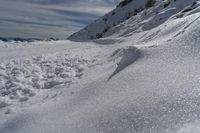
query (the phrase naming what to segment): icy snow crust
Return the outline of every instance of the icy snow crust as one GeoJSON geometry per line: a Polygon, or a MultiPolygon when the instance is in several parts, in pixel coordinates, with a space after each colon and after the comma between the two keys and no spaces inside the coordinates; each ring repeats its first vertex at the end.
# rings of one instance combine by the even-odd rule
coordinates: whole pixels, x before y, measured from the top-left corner
{"type": "MultiPolygon", "coordinates": [[[[182,0],[178,0],[173,4],[175,8],[181,7],[182,10],[175,12],[164,22],[151,28],[145,30],[140,26],[141,32],[135,32],[135,28],[132,24],[131,18],[123,23],[124,26],[111,36],[93,41],[85,42],[58,41],[52,42],[38,42],[22,45],[15,45],[5,44],[0,48],[1,72],[1,81],[4,89],[0,89],[1,93],[6,90],[10,90],[11,93],[1,96],[0,103],[0,133],[106,133],[198,133],[200,128],[200,40],[200,15],[199,0],[195,5],[195,9],[190,1],[182,0]],[[5,89],[5,82],[14,82],[18,78],[17,87],[26,88],[35,94],[27,93],[23,93],[22,89],[16,89],[17,97],[13,99],[11,98],[15,91],[13,87],[5,89]],[[36,87],[32,80],[36,75],[38,80],[39,88],[36,87]],[[62,79],[62,73],[69,75],[62,79]],[[45,83],[50,84],[49,87],[45,87],[45,83]],[[58,82],[61,84],[54,84],[54,81],[58,82]],[[130,34],[123,34],[127,32],[130,34]]],[[[162,12],[167,11],[168,13],[168,8],[162,12]]]]}

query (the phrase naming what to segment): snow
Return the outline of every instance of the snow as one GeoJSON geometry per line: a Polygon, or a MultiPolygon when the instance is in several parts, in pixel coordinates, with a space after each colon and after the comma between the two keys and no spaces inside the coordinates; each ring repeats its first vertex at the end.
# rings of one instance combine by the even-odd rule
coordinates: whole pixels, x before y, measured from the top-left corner
{"type": "Polygon", "coordinates": [[[145,4],[147,0],[134,0],[124,7],[118,7],[104,16],[94,22],[82,30],[70,36],[69,39],[75,41],[79,41],[90,40],[92,36],[93,40],[94,39],[98,38],[98,34],[102,34],[103,36],[103,33],[105,30],[106,29],[112,28],[113,26],[117,25],[126,19],[127,15],[129,15],[129,13],[133,14],[134,10],[139,7],[144,5],[145,4]]]}
{"type": "Polygon", "coordinates": [[[111,56],[114,60],[115,59],[121,58],[119,62],[117,63],[117,67],[114,72],[113,72],[109,78],[109,80],[118,73],[124,69],[128,66],[130,65],[138,59],[141,53],[140,53],[139,49],[135,48],[137,47],[130,46],[126,48],[117,49],[111,56]]]}
{"type": "Polygon", "coordinates": [[[156,4],[152,7],[147,9],[145,7],[147,0],[134,0],[131,2],[123,7],[118,7],[104,16],[92,23],[82,30],[72,35],[68,38],[69,40],[78,41],[85,41],[99,38],[98,35],[102,35],[104,37],[108,37],[112,35],[116,37],[123,36],[127,35],[131,33],[137,33],[143,31],[147,31],[152,29],[162,24],[168,20],[175,15],[176,16],[181,15],[182,16],[186,14],[197,7],[198,7],[198,3],[194,4],[195,0],[157,0],[156,4]],[[136,10],[140,9],[141,7],[141,11],[139,11],[135,14],[136,10]],[[166,3],[168,3],[169,1],[169,5],[165,7],[166,3]],[[114,11],[115,15],[112,15],[114,11]],[[187,11],[186,9],[191,9],[187,11]]]}
{"type": "MultiPolygon", "coordinates": [[[[155,133],[195,133],[199,132],[200,124],[200,61],[200,24],[199,1],[197,2],[196,7],[186,12],[184,10],[190,8],[193,2],[184,0],[178,0],[170,5],[156,16],[150,14],[146,19],[142,19],[144,11],[112,29],[112,35],[108,37],[85,42],[59,41],[54,41],[48,42],[42,41],[28,43],[12,42],[1,42],[0,51],[0,58],[1,62],[0,69],[0,133],[67,133],[155,133]],[[152,27],[148,25],[151,22],[156,22],[155,20],[161,16],[167,19],[161,23],[155,23],[152,27]],[[138,19],[138,25],[135,25],[138,19]]],[[[149,13],[154,10],[158,9],[159,5],[164,3],[160,1],[152,8],[148,9],[149,13]]]]}
{"type": "Polygon", "coordinates": [[[14,60],[6,64],[2,64],[0,70],[0,79],[1,83],[0,88],[0,92],[1,96],[8,97],[10,98],[8,99],[15,99],[20,101],[21,102],[28,100],[28,96],[29,97],[36,95],[37,91],[41,91],[43,89],[51,89],[56,86],[61,85],[65,85],[70,84],[74,82],[81,77],[84,67],[88,62],[87,60],[76,58],[70,58],[68,54],[66,54],[62,56],[51,55],[54,57],[47,57],[39,56],[24,60],[14,60]]]}
{"type": "Polygon", "coordinates": [[[194,123],[191,123],[184,125],[185,126],[176,133],[198,133],[200,130],[199,126],[200,128],[199,123],[200,125],[199,121],[195,121],[194,123]]]}

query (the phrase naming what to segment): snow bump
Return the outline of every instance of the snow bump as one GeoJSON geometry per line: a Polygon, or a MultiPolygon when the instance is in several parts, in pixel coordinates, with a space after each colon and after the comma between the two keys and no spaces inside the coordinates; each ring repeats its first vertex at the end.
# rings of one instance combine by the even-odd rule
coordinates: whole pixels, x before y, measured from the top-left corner
{"type": "Polygon", "coordinates": [[[118,49],[112,53],[114,54],[111,55],[111,59],[112,58],[115,60],[119,58],[120,58],[120,60],[117,64],[117,68],[115,70],[111,75],[108,80],[109,80],[114,76],[127,67],[133,63],[140,57],[141,53],[141,51],[137,48],[133,46],[130,46],[126,47],[118,49]]]}

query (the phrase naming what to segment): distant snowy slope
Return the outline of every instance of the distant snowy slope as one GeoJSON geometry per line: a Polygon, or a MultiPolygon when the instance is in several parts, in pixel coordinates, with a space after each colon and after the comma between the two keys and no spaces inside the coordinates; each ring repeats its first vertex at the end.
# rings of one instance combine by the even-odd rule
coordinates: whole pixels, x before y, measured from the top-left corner
{"type": "Polygon", "coordinates": [[[124,34],[126,34],[137,30],[137,32],[145,30],[148,30],[160,25],[166,21],[172,16],[182,11],[186,8],[195,8],[197,0],[125,0],[123,1],[128,1],[126,4],[122,5],[121,3],[112,11],[94,22],[89,25],[85,28],[78,32],[72,35],[68,38],[69,40],[78,41],[83,41],[96,39],[108,36],[119,33],[119,30],[124,30],[124,34]]]}
{"type": "Polygon", "coordinates": [[[69,37],[70,40],[75,40],[79,41],[84,40],[89,40],[99,38],[103,35],[103,33],[110,29],[112,27],[117,25],[127,19],[127,17],[129,17],[134,14],[134,10],[141,6],[144,6],[147,0],[132,0],[134,1],[130,1],[128,4],[124,5],[118,5],[118,7],[109,13],[92,23],[88,26],[82,30],[76,33],[69,37]]]}
{"type": "Polygon", "coordinates": [[[164,0],[166,1],[159,2],[153,7],[143,11],[134,16],[122,23],[112,28],[107,32],[104,35],[104,37],[110,36],[112,35],[116,37],[124,36],[125,37],[133,35],[135,33],[143,32],[151,30],[163,24],[167,21],[174,20],[178,20],[178,19],[191,14],[191,12],[194,13],[198,11],[199,11],[199,3],[196,1],[198,0],[164,0]]]}

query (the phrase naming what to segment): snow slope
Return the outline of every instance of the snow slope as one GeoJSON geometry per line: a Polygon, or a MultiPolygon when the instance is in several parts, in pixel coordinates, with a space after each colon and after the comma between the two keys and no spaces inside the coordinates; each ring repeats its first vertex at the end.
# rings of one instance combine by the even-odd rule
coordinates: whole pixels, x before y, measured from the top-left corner
{"type": "MultiPolygon", "coordinates": [[[[1,92],[0,113],[0,133],[107,133],[198,133],[200,130],[200,47],[200,12],[199,1],[196,3],[194,8],[189,1],[183,0],[178,0],[174,7],[184,6],[183,10],[177,11],[165,21],[154,27],[146,29],[142,29],[147,23],[139,26],[142,30],[134,33],[135,29],[131,19],[124,22],[122,27],[109,37],[87,42],[80,42],[62,41],[22,43],[18,44],[15,43],[2,45],[0,49],[0,60],[2,61],[0,69],[1,92]],[[38,80],[37,83],[40,87],[36,88],[34,80],[36,76],[38,80]],[[15,83],[15,86],[3,84],[8,82],[15,83]],[[34,92],[34,96],[24,92],[34,92]],[[11,97],[17,92],[16,99],[11,97]],[[124,34],[125,30],[129,34],[124,34]],[[6,91],[7,95],[3,95],[6,91]],[[60,75],[65,75],[64,78],[60,75]]],[[[154,19],[147,19],[150,21],[154,19]]]]}
{"type": "Polygon", "coordinates": [[[143,7],[147,0],[134,0],[128,4],[127,5],[122,7],[120,6],[115,9],[109,13],[102,17],[97,20],[89,25],[85,28],[78,32],[72,35],[68,38],[69,40],[78,41],[82,41],[94,39],[99,38],[103,35],[103,32],[105,32],[111,28],[112,27],[117,25],[121,22],[122,22],[127,19],[127,16],[133,15],[135,9],[141,6],[143,7]]]}
{"type": "Polygon", "coordinates": [[[133,33],[137,33],[142,31],[146,31],[156,27],[160,25],[166,21],[175,14],[176,17],[180,16],[179,17],[183,16],[186,12],[191,10],[192,9],[197,7],[196,2],[198,0],[156,0],[156,2],[154,6],[146,8],[146,4],[148,0],[132,0],[131,2],[124,6],[123,7],[119,6],[115,9],[109,13],[92,23],[85,28],[76,33],[75,33],[69,37],[69,40],[78,41],[84,41],[96,39],[103,37],[107,37],[117,33],[121,36],[128,35],[132,35],[133,33]],[[181,13],[178,16],[177,13],[181,13]]]}
{"type": "MultiPolygon", "coordinates": [[[[93,64],[94,60],[93,55],[85,55],[84,52],[88,49],[95,46],[89,46],[92,44],[85,45],[81,52],[78,48],[83,44],[77,44],[67,41],[59,41],[55,42],[53,41],[51,42],[34,42],[30,43],[14,42],[6,43],[1,41],[0,56],[1,63],[0,66],[0,109],[5,107],[14,105],[27,101],[31,98],[40,94],[45,93],[44,99],[48,98],[50,94],[46,94],[49,90],[57,88],[63,86],[67,87],[78,82],[82,77],[84,69],[89,66],[93,64]]],[[[50,95],[56,96],[58,92],[52,92],[55,93],[50,95]]]]}

